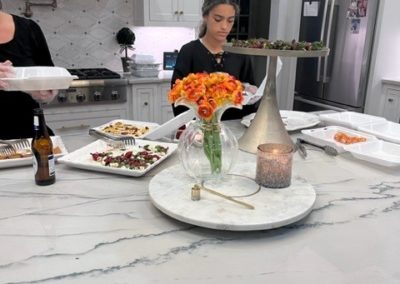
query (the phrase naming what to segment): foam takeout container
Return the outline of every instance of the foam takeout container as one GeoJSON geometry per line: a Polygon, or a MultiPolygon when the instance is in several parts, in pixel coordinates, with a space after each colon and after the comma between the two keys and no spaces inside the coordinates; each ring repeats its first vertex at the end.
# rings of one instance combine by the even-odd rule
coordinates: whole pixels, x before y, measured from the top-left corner
{"type": "Polygon", "coordinates": [[[36,66],[34,67],[14,67],[15,76],[6,78],[1,78],[1,80],[6,81],[9,85],[3,90],[10,91],[34,91],[45,90],[68,89],[72,81],[73,80],[79,78],[70,74],[67,69],[60,67],[54,67],[36,66]]]}

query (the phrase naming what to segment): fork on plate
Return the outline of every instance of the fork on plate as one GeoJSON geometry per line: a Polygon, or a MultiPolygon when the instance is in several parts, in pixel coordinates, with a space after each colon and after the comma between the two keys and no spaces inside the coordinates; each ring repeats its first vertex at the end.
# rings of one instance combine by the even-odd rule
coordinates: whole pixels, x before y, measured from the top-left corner
{"type": "Polygon", "coordinates": [[[89,129],[89,135],[102,140],[106,142],[115,148],[122,148],[126,146],[132,146],[136,144],[135,138],[131,136],[127,136],[111,137],[101,132],[94,129],[89,129]]]}
{"type": "Polygon", "coordinates": [[[24,139],[8,140],[4,140],[0,139],[0,144],[8,145],[9,146],[14,149],[14,151],[22,150],[26,150],[31,149],[31,144],[28,139],[24,139]]]}
{"type": "Polygon", "coordinates": [[[4,158],[6,158],[12,156],[16,154],[16,151],[12,146],[8,145],[0,145],[0,156],[4,158]]]}

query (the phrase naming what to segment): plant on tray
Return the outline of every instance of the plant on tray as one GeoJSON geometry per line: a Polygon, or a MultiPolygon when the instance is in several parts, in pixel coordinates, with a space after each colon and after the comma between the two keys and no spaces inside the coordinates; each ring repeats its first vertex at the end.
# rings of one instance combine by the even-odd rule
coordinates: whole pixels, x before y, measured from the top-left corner
{"type": "Polygon", "coordinates": [[[182,79],[178,79],[169,93],[168,97],[170,102],[176,105],[184,105],[195,110],[197,116],[197,120],[189,125],[180,138],[179,147],[180,159],[185,169],[189,175],[199,180],[204,180],[210,178],[220,177],[231,169],[238,150],[238,144],[236,138],[230,130],[221,123],[221,116],[225,110],[232,107],[241,108],[243,101],[243,87],[241,83],[232,76],[226,73],[192,73],[182,79]]]}

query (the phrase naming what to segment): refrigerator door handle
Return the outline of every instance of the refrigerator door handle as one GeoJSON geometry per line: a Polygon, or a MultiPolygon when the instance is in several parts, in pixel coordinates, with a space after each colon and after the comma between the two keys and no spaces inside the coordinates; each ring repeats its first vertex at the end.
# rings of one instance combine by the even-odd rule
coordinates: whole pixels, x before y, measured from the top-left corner
{"type": "MultiPolygon", "coordinates": [[[[331,34],[333,17],[335,4],[335,0],[332,0],[329,17],[328,29],[326,43],[326,47],[328,47],[329,49],[330,44],[330,40],[331,34]]],[[[328,59],[329,55],[325,57],[324,58],[324,64],[323,79],[323,83],[327,83],[327,75],[328,59]]]]}
{"type": "MultiPolygon", "coordinates": [[[[320,41],[323,42],[324,40],[325,28],[327,13],[328,5],[330,0],[326,0],[324,7],[322,22],[320,37],[320,41]]],[[[321,62],[322,58],[320,57],[318,57],[317,74],[317,76],[316,81],[318,82],[320,81],[321,69],[321,62]]]]}

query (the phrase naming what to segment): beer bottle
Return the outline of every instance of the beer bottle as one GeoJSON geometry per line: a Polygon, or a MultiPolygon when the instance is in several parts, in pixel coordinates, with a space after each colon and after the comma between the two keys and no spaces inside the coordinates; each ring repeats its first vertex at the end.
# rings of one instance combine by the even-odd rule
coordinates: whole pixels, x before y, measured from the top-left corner
{"type": "Polygon", "coordinates": [[[53,153],[53,148],[52,141],[49,136],[42,108],[38,108],[34,110],[34,128],[35,134],[32,140],[31,146],[33,155],[33,165],[36,185],[49,185],[55,183],[55,159],[53,153]]]}

